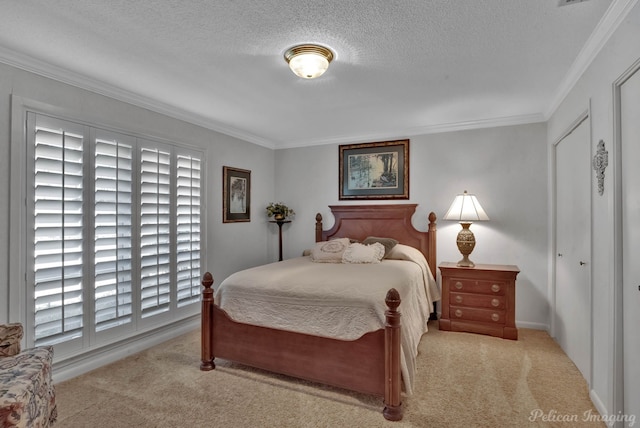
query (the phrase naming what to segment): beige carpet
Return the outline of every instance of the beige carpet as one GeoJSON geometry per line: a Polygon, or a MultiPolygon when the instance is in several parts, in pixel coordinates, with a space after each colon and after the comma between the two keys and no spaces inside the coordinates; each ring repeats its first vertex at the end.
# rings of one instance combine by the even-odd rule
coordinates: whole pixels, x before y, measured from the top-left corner
{"type": "Polygon", "coordinates": [[[57,385],[58,427],[401,427],[471,427],[606,426],[601,422],[585,420],[598,415],[589,398],[586,383],[574,365],[550,337],[543,331],[520,329],[518,342],[479,335],[438,331],[436,322],[430,322],[430,330],[421,340],[415,395],[404,398],[405,416],[401,422],[387,422],[381,414],[381,399],[293,379],[221,361],[215,371],[203,372],[199,370],[199,330],[87,374],[57,385]]]}

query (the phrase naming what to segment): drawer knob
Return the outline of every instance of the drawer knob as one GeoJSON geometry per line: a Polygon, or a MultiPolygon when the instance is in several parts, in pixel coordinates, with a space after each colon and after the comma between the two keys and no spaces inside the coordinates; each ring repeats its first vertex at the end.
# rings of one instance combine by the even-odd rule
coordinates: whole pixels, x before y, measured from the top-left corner
{"type": "Polygon", "coordinates": [[[456,289],[462,289],[463,285],[459,280],[458,282],[456,282],[454,286],[455,286],[456,289]]]}
{"type": "Polygon", "coordinates": [[[456,304],[457,303],[462,303],[463,299],[461,295],[460,297],[459,295],[455,297],[456,304]]]}
{"type": "Polygon", "coordinates": [[[462,311],[460,309],[456,309],[455,313],[456,317],[461,317],[462,315],[462,311]]]}
{"type": "Polygon", "coordinates": [[[492,306],[497,307],[500,305],[500,301],[498,299],[494,298],[491,302],[492,306]]]}
{"type": "Polygon", "coordinates": [[[498,284],[494,284],[491,286],[491,290],[494,292],[499,292],[500,290],[500,286],[498,284]]]}
{"type": "Polygon", "coordinates": [[[496,322],[499,321],[500,317],[499,314],[495,313],[493,313],[491,317],[492,320],[496,322]]]}

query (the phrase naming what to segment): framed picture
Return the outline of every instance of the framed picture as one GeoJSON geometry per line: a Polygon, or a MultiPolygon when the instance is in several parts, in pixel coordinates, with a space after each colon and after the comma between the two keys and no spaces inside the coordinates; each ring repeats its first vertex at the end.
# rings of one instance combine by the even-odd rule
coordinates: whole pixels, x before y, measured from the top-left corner
{"type": "Polygon", "coordinates": [[[240,222],[250,222],[251,176],[251,171],[247,170],[223,166],[223,223],[240,222]]]}
{"type": "Polygon", "coordinates": [[[403,140],[369,143],[345,145],[339,145],[339,200],[354,199],[409,199],[409,140],[403,140]]]}

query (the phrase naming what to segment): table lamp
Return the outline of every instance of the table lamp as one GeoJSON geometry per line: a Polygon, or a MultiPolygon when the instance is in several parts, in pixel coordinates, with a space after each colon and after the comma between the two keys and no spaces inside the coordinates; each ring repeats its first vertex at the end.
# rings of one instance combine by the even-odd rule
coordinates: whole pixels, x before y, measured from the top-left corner
{"type": "Polygon", "coordinates": [[[473,250],[475,246],[475,238],[473,232],[469,229],[473,221],[480,221],[489,220],[489,218],[479,203],[475,195],[469,194],[465,190],[463,194],[458,194],[445,215],[443,220],[459,221],[462,227],[457,236],[457,246],[463,257],[457,264],[457,266],[466,267],[473,267],[476,265],[469,259],[469,255],[473,250]]]}

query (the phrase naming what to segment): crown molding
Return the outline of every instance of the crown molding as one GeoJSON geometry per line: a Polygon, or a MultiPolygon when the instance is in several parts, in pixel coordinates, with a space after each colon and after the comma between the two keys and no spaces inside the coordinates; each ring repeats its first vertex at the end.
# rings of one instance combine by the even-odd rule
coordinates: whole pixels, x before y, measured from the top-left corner
{"type": "Polygon", "coordinates": [[[586,42],[559,86],[550,104],[544,113],[545,121],[550,118],[573,88],[618,27],[637,3],[640,0],[613,0],[613,1],[586,42]]]}
{"type": "Polygon", "coordinates": [[[310,146],[366,142],[371,141],[378,141],[431,134],[507,126],[519,125],[544,122],[546,121],[542,113],[535,113],[522,115],[456,122],[451,123],[430,125],[397,130],[389,132],[352,135],[342,135],[320,140],[311,140],[291,142],[283,142],[277,145],[276,149],[296,148],[310,146]]]}
{"type": "Polygon", "coordinates": [[[199,115],[156,100],[133,93],[95,79],[90,78],[70,70],[62,68],[0,46],[0,62],[19,69],[29,72],[66,84],[140,107],[195,125],[268,148],[274,149],[276,145],[271,141],[251,133],[246,132],[199,115]]]}

